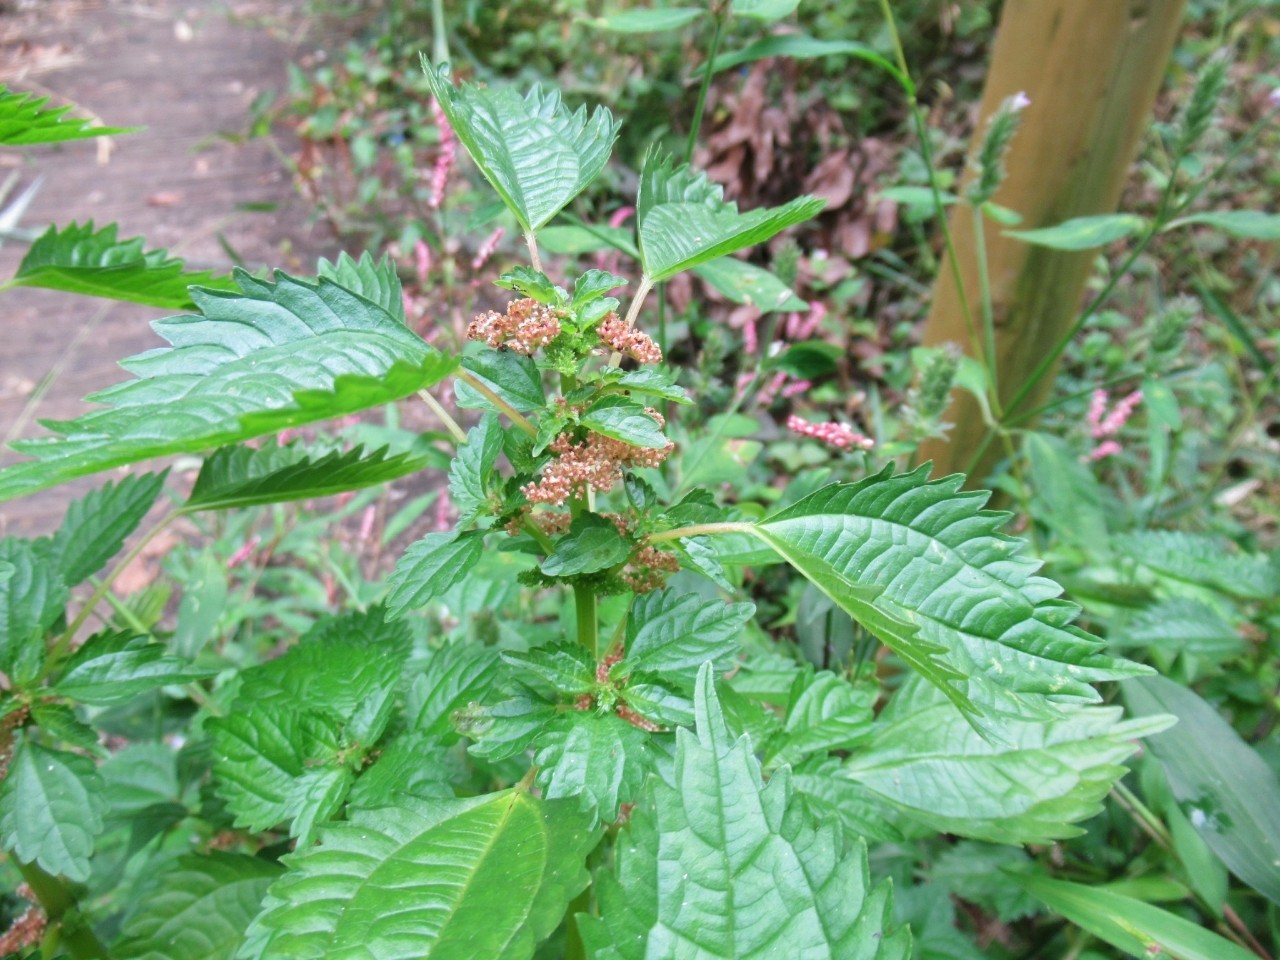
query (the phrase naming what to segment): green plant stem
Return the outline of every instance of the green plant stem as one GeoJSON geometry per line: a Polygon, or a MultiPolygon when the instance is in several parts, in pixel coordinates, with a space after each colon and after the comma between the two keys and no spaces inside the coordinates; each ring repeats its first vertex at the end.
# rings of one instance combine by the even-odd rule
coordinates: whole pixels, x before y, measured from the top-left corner
{"type": "Polygon", "coordinates": [[[460,444],[465,443],[467,438],[465,432],[448,412],[426,389],[418,391],[418,395],[442,423],[453,438],[460,444]]]}
{"type": "Polygon", "coordinates": [[[58,639],[51,648],[47,659],[46,671],[53,669],[63,656],[68,652],[76,634],[110,590],[115,580],[142,552],[150,542],[181,514],[181,510],[174,510],[164,516],[149,530],[140,539],[97,586],[67,629],[58,639]]]}
{"type": "Polygon", "coordinates": [[[456,374],[457,378],[466,383],[482,395],[499,410],[506,415],[515,426],[531,436],[537,436],[537,430],[527,419],[512,407],[487,385],[465,369],[460,369],[456,374]]]}
{"type": "Polygon", "coordinates": [[[1156,815],[1120,780],[1113,785],[1112,791],[1118,801],[1134,816],[1137,823],[1158,845],[1167,850],[1173,850],[1172,838],[1168,830],[1156,815]]]}
{"type": "Polygon", "coordinates": [[[107,949],[97,937],[80,911],[76,899],[61,879],[48,873],[35,863],[24,863],[15,857],[11,861],[16,864],[25,882],[30,886],[46,915],[51,927],[58,927],[60,943],[74,960],[89,960],[108,957],[107,949]]]}
{"type": "Polygon", "coordinates": [[[554,550],[554,544],[548,536],[527,517],[521,527],[535,540],[546,555],[550,555],[554,550]]]}
{"type": "Polygon", "coordinates": [[[704,69],[685,152],[685,163],[691,163],[700,129],[709,89],[714,72],[714,63],[720,47],[728,14],[728,5],[713,3],[712,10],[715,23],[714,31],[704,69]]]}
{"type": "Polygon", "coordinates": [[[535,235],[531,229],[524,233],[524,238],[529,249],[531,265],[534,270],[542,272],[542,265],[535,235]]]}
{"type": "Polygon", "coordinates": [[[446,23],[444,13],[444,0],[432,0],[432,43],[433,55],[436,66],[450,61],[446,23]]]}
{"type": "Polygon", "coordinates": [[[582,583],[575,583],[573,586],[578,637],[579,641],[588,651],[594,659],[598,659],[598,622],[597,599],[595,592],[590,586],[582,583]]]}
{"type": "Polygon", "coordinates": [[[985,217],[980,205],[974,205],[973,213],[974,247],[979,287],[980,305],[985,345],[984,353],[988,375],[990,402],[998,420],[1003,421],[999,390],[999,366],[996,348],[994,313],[991,294],[985,231],[985,217]]]}
{"type": "Polygon", "coordinates": [[[649,543],[665,542],[688,537],[720,533],[751,533],[754,525],[744,522],[719,522],[713,523],[697,524],[651,534],[646,538],[649,543]]]}

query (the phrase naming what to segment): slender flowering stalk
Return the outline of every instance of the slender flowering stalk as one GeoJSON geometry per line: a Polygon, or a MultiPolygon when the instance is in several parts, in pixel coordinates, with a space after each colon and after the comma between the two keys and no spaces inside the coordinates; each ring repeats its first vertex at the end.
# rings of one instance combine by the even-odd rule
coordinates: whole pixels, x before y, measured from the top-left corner
{"type": "Polygon", "coordinates": [[[496,251],[505,234],[505,228],[498,227],[481,243],[471,264],[472,270],[480,270],[493,255],[496,251]]]}
{"type": "Polygon", "coordinates": [[[874,447],[874,441],[846,425],[836,422],[812,423],[792,414],[788,419],[786,425],[788,429],[800,435],[812,437],[839,449],[847,450],[852,449],[868,450],[874,447]]]}
{"type": "Polygon", "coordinates": [[[456,159],[457,141],[454,132],[438,102],[433,97],[431,104],[433,119],[439,132],[439,152],[432,173],[431,186],[428,203],[430,209],[436,210],[442,206],[446,191],[448,179],[456,159]]]}
{"type": "Polygon", "coordinates": [[[1087,456],[1087,460],[1096,461],[1121,453],[1123,448],[1114,437],[1125,425],[1142,398],[1142,390],[1136,390],[1125,396],[1108,412],[1108,398],[1105,390],[1097,389],[1092,395],[1086,419],[1092,437],[1099,442],[1087,456]]]}

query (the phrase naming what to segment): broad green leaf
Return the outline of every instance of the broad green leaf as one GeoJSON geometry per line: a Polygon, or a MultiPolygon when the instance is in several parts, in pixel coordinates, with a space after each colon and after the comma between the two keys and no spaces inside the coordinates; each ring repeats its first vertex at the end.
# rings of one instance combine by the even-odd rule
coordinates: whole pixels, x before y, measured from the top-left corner
{"type": "Polygon", "coordinates": [[[643,404],[620,395],[606,395],[594,403],[580,416],[580,423],[596,433],[640,447],[655,449],[665,448],[669,442],[656,420],[647,413],[643,404]]]}
{"type": "MultiPolygon", "coordinates": [[[[463,356],[461,365],[517,411],[523,413],[541,409],[546,403],[539,370],[532,358],[507,350],[497,351],[484,346],[477,346],[463,356]]],[[[455,395],[459,406],[468,409],[493,410],[489,400],[462,380],[457,380],[454,385],[455,395]]]]}
{"type": "Polygon", "coordinates": [[[1143,217],[1131,214],[1110,214],[1074,218],[1053,226],[1035,229],[1016,231],[1005,231],[1003,235],[1031,244],[1066,251],[1079,251],[1097,248],[1119,240],[1137,235],[1149,226],[1149,221],[1143,217]]]}
{"type": "Polygon", "coordinates": [[[38,701],[31,706],[30,719],[48,738],[101,759],[107,757],[107,752],[100,743],[98,732],[82,720],[76,711],[67,703],[47,701],[38,701]]]}
{"type": "Polygon", "coordinates": [[[6,775],[0,782],[0,838],[5,849],[24,862],[35,862],[50,874],[63,875],[74,881],[84,881],[89,877],[90,859],[96,837],[103,829],[106,804],[103,794],[103,782],[92,761],[79,755],[43,747],[19,733],[6,775]]]}
{"type": "Polygon", "coordinates": [[[137,895],[137,905],[123,923],[120,938],[112,945],[111,955],[119,960],[231,960],[243,941],[246,928],[259,911],[260,904],[271,882],[282,873],[281,867],[269,860],[249,855],[214,851],[206,855],[184,854],[164,870],[148,879],[137,895]]]}
{"type": "Polygon", "coordinates": [[[1122,687],[1126,701],[1137,716],[1168,712],[1179,719],[1175,730],[1150,738],[1148,746],[1164,767],[1173,794],[1193,827],[1234,875],[1280,905],[1280,780],[1265,762],[1212,707],[1191,690],[1163,677],[1150,677],[1128,681],[1122,687]]]}
{"type": "Polygon", "coordinates": [[[610,32],[629,34],[638,34],[662,32],[679,29],[686,26],[703,16],[707,11],[698,8],[680,7],[640,9],[624,10],[613,15],[590,18],[582,18],[581,22],[594,28],[610,32]]]}
{"type": "Polygon", "coordinates": [[[903,960],[911,954],[907,931],[888,932],[891,910],[889,885],[871,886],[864,845],[848,843],[834,826],[813,827],[803,809],[793,802],[789,776],[782,771],[765,785],[748,738],[731,739],[708,666],[699,673],[696,699],[697,733],[679,729],[672,784],[653,778],[616,850],[615,870],[596,876],[600,917],[578,915],[579,927],[591,960],[646,960],[681,957],[690,960],[760,960],[785,956],[842,960],[903,960]]]}
{"type": "Polygon", "coordinates": [[[1100,699],[1090,683],[1148,672],[1147,668],[1102,655],[1102,642],[1071,624],[1079,608],[1058,598],[1062,588],[1037,574],[1039,561],[1019,556],[1022,543],[999,532],[1005,515],[982,510],[986,492],[961,492],[959,475],[928,482],[927,467],[894,476],[891,467],[854,485],[829,485],[760,522],[753,530],[849,614],[929,678],[966,712],[989,711],[1010,716],[1055,717],[1059,705],[1100,699]]]}
{"type": "Polygon", "coordinates": [[[483,702],[492,687],[497,671],[498,657],[496,651],[474,644],[458,641],[431,652],[422,674],[414,678],[407,696],[406,711],[411,727],[447,743],[457,741],[451,725],[451,714],[473,702],[483,702]]]}
{"type": "Polygon", "coordinates": [[[604,297],[611,291],[625,285],[630,281],[604,270],[590,269],[575,280],[573,295],[570,306],[576,310],[594,301],[604,297]]]}
{"type": "Polygon", "coordinates": [[[808,59],[832,56],[844,57],[849,56],[871,63],[891,75],[903,88],[908,88],[909,82],[891,62],[868,45],[856,41],[820,39],[800,33],[789,33],[764,37],[753,42],[740,50],[722,54],[715,59],[714,70],[718,72],[745,64],[772,57],[786,57],[794,59],[808,59]]]}
{"type": "Polygon", "coordinates": [[[538,235],[541,247],[548,252],[565,255],[578,255],[612,249],[617,249],[633,257],[639,256],[634,244],[633,231],[620,227],[584,225],[556,225],[544,228],[538,235]]]}
{"type": "Polygon", "coordinates": [[[755,306],[764,314],[776,311],[800,311],[808,309],[808,303],[802,300],[776,276],[768,271],[733,257],[722,257],[702,264],[693,270],[697,275],[734,303],[755,306]]]}
{"type": "Polygon", "coordinates": [[[93,395],[90,399],[106,406],[73,421],[45,423],[58,435],[13,443],[14,448],[35,459],[0,470],[0,499],[6,499],[119,465],[171,454],[199,452],[292,426],[341,416],[407,396],[446,377],[455,362],[423,342],[390,313],[328,280],[302,281],[278,273],[275,282],[258,280],[241,271],[235,275],[241,292],[194,289],[191,294],[204,314],[156,321],[154,328],[174,346],[136,356],[123,365],[140,377],[93,395]]]}
{"type": "Polygon", "coordinates": [[[618,819],[620,804],[634,801],[653,763],[650,753],[650,734],[614,715],[587,711],[569,710],[562,713],[547,726],[538,739],[534,762],[538,769],[537,781],[547,799],[569,799],[594,822],[610,823],[618,819]]]}
{"type": "Polygon", "coordinates": [[[739,650],[744,626],[754,616],[755,606],[750,603],[729,603],[718,600],[709,600],[697,594],[678,594],[668,589],[650,592],[637,597],[632,606],[626,629],[626,662],[630,670],[670,680],[690,689],[701,666],[708,661],[714,663],[717,669],[728,669],[739,650]]]}
{"type": "Polygon", "coordinates": [[[1229,659],[1243,652],[1246,643],[1240,632],[1210,605],[1188,598],[1177,597],[1160,601],[1146,608],[1112,632],[1108,642],[1117,647],[1148,647],[1157,655],[1165,655],[1166,662],[1173,655],[1181,653],[1214,661],[1229,659]]]}
{"type": "Polygon", "coordinates": [[[55,563],[40,546],[18,538],[8,537],[0,541],[0,564],[8,573],[0,578],[0,671],[13,683],[21,686],[34,681],[43,669],[45,658],[45,635],[63,615],[69,592],[55,563]]]}
{"type": "Polygon", "coordinates": [[[257,448],[241,445],[220,448],[205,460],[183,511],[219,510],[330,496],[391,481],[422,469],[426,464],[426,459],[406,453],[389,456],[386,446],[367,455],[359,445],[351,450],[309,451],[297,443],[282,446],[270,443],[257,448]]]}
{"type": "Polygon", "coordinates": [[[646,277],[657,282],[698,265],[766,241],[787,228],[814,217],[825,205],[825,200],[804,196],[782,206],[740,213],[736,205],[723,199],[723,187],[712,183],[704,173],[696,173],[687,165],[676,166],[673,158],[655,149],[645,158],[637,199],[640,257],[646,277]]]}
{"type": "Polygon", "coordinates": [[[549,576],[570,576],[596,572],[616,566],[628,558],[633,550],[631,543],[624,538],[612,521],[592,513],[584,513],[573,520],[569,532],[557,539],[554,550],[541,564],[542,572],[549,576]]]}
{"type": "Polygon", "coordinates": [[[782,733],[769,743],[765,759],[769,767],[796,763],[810,754],[835,750],[848,750],[866,739],[871,730],[872,712],[878,693],[877,685],[870,683],[855,684],[841,676],[824,670],[815,674],[811,669],[796,678],[782,733]]]}
{"type": "Polygon", "coordinates": [[[1169,578],[1219,590],[1233,596],[1259,600],[1271,599],[1280,593],[1280,569],[1261,556],[1244,554],[1233,549],[1226,541],[1212,536],[1175,531],[1148,530],[1125,533],[1115,537],[1115,548],[1169,578]]]}
{"type": "Polygon", "coordinates": [[[392,619],[400,617],[408,610],[422,607],[465,578],[469,570],[478,563],[483,552],[484,531],[473,531],[460,534],[455,531],[430,533],[409,547],[387,582],[390,591],[387,600],[388,617],[392,619]]]}
{"type": "Polygon", "coordinates": [[[183,262],[161,250],[145,251],[143,238],[117,240],[117,225],[111,224],[98,231],[91,220],[83,225],[72,224],[60,230],[53,225],[30,246],[8,286],[28,286],[131,302],[164,309],[180,310],[195,307],[189,286],[234,291],[235,286],[230,277],[215,277],[209,271],[185,272],[183,262]]]}
{"type": "Polygon", "coordinates": [[[198,668],[183,659],[169,655],[164,644],[151,642],[147,637],[131,635],[127,632],[107,632],[93,636],[67,660],[54,686],[55,692],[79,702],[96,706],[106,706],[128,703],[139,694],[165,685],[186,683],[205,678],[218,671],[198,668]]]}
{"type": "Polygon", "coordinates": [[[284,857],[287,873],[270,887],[264,909],[251,926],[240,958],[312,960],[365,957],[381,960],[474,960],[479,957],[530,960],[538,943],[554,932],[570,901],[589,881],[582,863],[599,838],[569,803],[539,800],[521,791],[510,790],[474,798],[426,800],[403,796],[396,806],[354,812],[350,821],[322,828],[320,846],[284,857]]]}
{"type": "Polygon", "coordinates": [[[460,734],[474,741],[468,752],[475,756],[492,761],[505,759],[529,749],[539,735],[558,715],[559,711],[555,705],[539,697],[518,695],[489,706],[471,704],[453,715],[453,720],[460,734]]]}
{"type": "Polygon", "coordinates": [[[537,85],[523,96],[508,87],[454,86],[446,69],[435,68],[423,57],[422,64],[429,86],[457,136],[489,183],[493,186],[527,234],[546,224],[596,177],[606,165],[620,126],[606,109],[598,106],[589,117],[584,106],[570,113],[556,91],[543,92],[537,85]]]}
{"type": "Polygon", "coordinates": [[[1123,721],[1118,707],[1069,707],[1056,719],[1009,720],[1003,729],[1004,743],[986,741],[942,693],[915,677],[897,691],[873,727],[868,745],[846,763],[842,774],[891,802],[913,819],[944,832],[1001,843],[1041,843],[1083,833],[1071,824],[1096,814],[1113,782],[1126,773],[1121,763],[1138,749],[1136,739],[1164,730],[1171,721],[1166,715],[1123,721]]]}
{"type": "Polygon", "coordinates": [[[1073,923],[1109,944],[1141,960],[1163,955],[1179,960],[1256,960],[1256,955],[1195,923],[1168,911],[1103,887],[1095,887],[1037,876],[1025,876],[1016,878],[1028,892],[1073,923]]]}
{"type": "Polygon", "coordinates": [[[683,388],[675,384],[671,374],[663,371],[650,368],[641,368],[636,370],[627,372],[611,381],[610,388],[626,390],[629,394],[653,397],[681,404],[693,403],[683,388]]]}
{"type": "Polygon", "coordinates": [[[1224,211],[1209,211],[1193,214],[1173,220],[1163,230],[1169,230],[1189,225],[1206,225],[1238,238],[1265,240],[1269,241],[1280,240],[1280,214],[1253,210],[1228,210],[1224,211]]]}
{"type": "Polygon", "coordinates": [[[545,273],[526,266],[520,265],[503,274],[494,282],[497,287],[511,290],[546,305],[556,304],[560,299],[556,285],[545,273]]]}
{"type": "Polygon", "coordinates": [[[449,472],[449,490],[451,498],[462,518],[473,518],[488,498],[488,486],[494,475],[494,467],[502,448],[503,432],[496,413],[489,412],[483,417],[478,425],[468,431],[466,442],[459,446],[449,472]]]}
{"type": "Polygon", "coordinates": [[[411,731],[392,738],[381,747],[376,761],[360,773],[348,795],[348,802],[354,806],[370,808],[396,804],[400,794],[429,798],[454,796],[451,781],[456,763],[436,737],[426,733],[411,731]]]}
{"type": "Polygon", "coordinates": [[[1078,545],[1094,556],[1105,556],[1109,549],[1110,538],[1105,507],[1107,495],[1095,476],[1060,438],[1037,432],[1030,432],[1025,436],[1023,448],[1029,460],[1031,480],[1035,496],[1042,506],[1035,516],[1066,541],[1078,545]]]}
{"type": "Polygon", "coordinates": [[[534,692],[551,702],[566,696],[573,698],[592,691],[596,685],[597,664],[591,654],[579,643],[561,641],[524,651],[504,651],[501,655],[502,661],[514,669],[514,676],[521,687],[534,692]]]}
{"type": "Polygon", "coordinates": [[[74,140],[135,132],[138,128],[117,128],[91,125],[95,121],[67,116],[72,106],[46,107],[49,97],[34,97],[30,94],[9,90],[6,85],[0,83],[0,146],[24,146],[74,140]]]}
{"type": "Polygon", "coordinates": [[[325,259],[319,260],[317,272],[319,277],[327,279],[375,304],[388,314],[405,324],[404,305],[401,285],[395,264],[388,255],[375,262],[371,254],[365,251],[357,262],[344,251],[333,264],[325,259]]]}
{"type": "Polygon", "coordinates": [[[894,806],[860,784],[840,775],[840,759],[813,756],[793,768],[792,781],[795,792],[801,797],[819,821],[841,825],[848,837],[892,843],[902,842],[904,834],[897,824],[905,818],[894,806]]]}
{"type": "Polygon", "coordinates": [[[60,527],[52,538],[49,559],[57,568],[67,586],[75,586],[101,569],[123,546],[125,538],[135,530],[154,502],[166,478],[164,473],[136,475],[108,484],[71,503],[60,527]]]}
{"type": "Polygon", "coordinates": [[[1019,883],[1017,876],[1040,872],[1043,868],[1024,851],[1015,847],[968,841],[961,841],[940,854],[933,863],[929,873],[930,881],[944,885],[955,896],[988,909],[1004,923],[1009,923],[1041,912],[1038,903],[1019,883]]]}
{"type": "Polygon", "coordinates": [[[766,22],[771,22],[787,16],[793,12],[799,5],[799,0],[732,0],[731,9],[735,16],[743,16],[766,22]]]}

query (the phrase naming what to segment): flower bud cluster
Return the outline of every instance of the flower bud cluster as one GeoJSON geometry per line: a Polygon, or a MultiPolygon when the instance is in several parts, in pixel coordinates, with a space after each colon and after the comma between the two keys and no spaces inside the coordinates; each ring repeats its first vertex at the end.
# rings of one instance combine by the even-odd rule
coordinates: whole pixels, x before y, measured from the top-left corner
{"type": "MultiPolygon", "coordinates": [[[[555,456],[544,469],[540,479],[524,485],[521,490],[530,503],[560,506],[573,496],[585,496],[589,490],[604,493],[621,480],[624,468],[655,467],[662,463],[674,449],[674,443],[669,442],[664,448],[643,448],[590,431],[582,441],[575,441],[570,431],[559,435],[549,447],[555,456]]],[[[663,420],[657,411],[646,408],[646,412],[662,426],[663,420]]]]}
{"type": "Polygon", "coordinates": [[[620,579],[633,591],[638,594],[651,592],[664,586],[668,576],[679,571],[680,567],[678,558],[674,553],[663,551],[653,546],[643,546],[632,558],[620,575],[620,579]]]}
{"type": "Polygon", "coordinates": [[[46,914],[37,902],[36,896],[31,887],[23,883],[14,891],[18,896],[32,904],[12,921],[8,928],[0,937],[0,956],[6,957],[20,954],[39,943],[45,935],[48,923],[46,914]]]}
{"type": "Polygon", "coordinates": [[[492,311],[477,316],[467,328],[467,339],[484,342],[494,348],[504,347],[525,355],[530,355],[539,348],[547,344],[561,333],[561,323],[555,311],[530,298],[510,302],[505,315],[492,311]]]}
{"type": "Polygon", "coordinates": [[[629,327],[614,313],[610,313],[598,324],[597,333],[602,343],[619,353],[630,357],[640,364],[656,364],[662,361],[663,355],[660,347],[647,334],[629,327]]]}
{"type": "Polygon", "coordinates": [[[798,416],[793,415],[788,418],[786,425],[788,429],[801,435],[812,437],[840,449],[855,449],[868,450],[874,447],[874,441],[844,424],[836,422],[811,423],[798,416]]]}

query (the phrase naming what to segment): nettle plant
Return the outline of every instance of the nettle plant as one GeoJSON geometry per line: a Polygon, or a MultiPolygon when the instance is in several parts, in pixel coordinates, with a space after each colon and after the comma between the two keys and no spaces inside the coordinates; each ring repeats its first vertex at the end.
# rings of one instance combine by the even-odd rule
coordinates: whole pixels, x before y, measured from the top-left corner
{"type": "Polygon", "coordinates": [[[174,297],[189,297],[198,313],[157,321],[169,344],[124,362],[135,378],[91,397],[102,406],[72,422],[48,423],[55,435],[14,444],[28,459],[0,471],[4,499],[156,456],[205,457],[191,488],[170,493],[175,505],[151,532],[178,516],[322,496],[391,481],[424,469],[425,457],[253,441],[286,430],[421,395],[446,421],[457,445],[448,477],[457,526],[410,545],[386,585],[385,602],[323,619],[283,652],[200,649],[186,638],[154,634],[110,593],[128,557],[97,578],[158,499],[166,474],[119,478],[75,503],[52,537],[0,541],[0,834],[12,879],[32,906],[7,933],[6,944],[76,958],[903,958],[911,954],[910,931],[895,923],[886,877],[873,878],[866,845],[946,833],[1001,845],[1045,844],[1081,832],[1074,823],[1098,811],[1138,738],[1164,728],[1166,719],[1123,720],[1092,684],[1145,672],[1103,654],[1100,641],[1073,625],[1078,611],[1003,532],[1006,515],[982,510],[985,493],[963,492],[959,475],[930,481],[927,467],[895,474],[893,467],[784,499],[784,506],[724,505],[714,490],[681,490],[681,453],[664,434],[686,399],[658,344],[636,325],[651,286],[676,274],[766,240],[811,216],[822,206],[813,198],[744,213],[723,200],[720,187],[654,150],[639,176],[635,254],[642,269],[624,317],[613,294],[626,280],[596,269],[559,283],[542,270],[535,237],[605,167],[619,124],[604,110],[569,112],[555,93],[453,85],[445,72],[424,63],[431,88],[462,143],[525,231],[532,263],[502,276],[510,304],[475,318],[462,356],[445,356],[407,328],[396,273],[387,261],[323,261],[314,280],[238,272],[233,282],[172,292],[176,267],[162,256],[124,278],[121,258],[93,257],[83,245],[101,234],[51,230],[33,249],[49,286],[165,286],[174,297]],[[786,565],[880,645],[881,656],[842,671],[817,670],[754,622],[750,574],[768,565],[786,565]],[[456,611],[505,603],[491,612],[505,624],[484,642],[458,627],[456,611]],[[465,433],[428,391],[452,377],[460,406],[480,413],[465,433]],[[473,583],[494,585],[494,567],[528,587],[459,600],[473,583]],[[71,591],[87,583],[93,592],[77,607],[71,591]]]}

